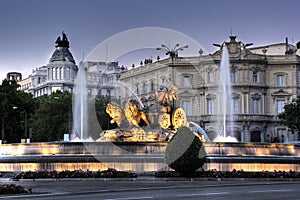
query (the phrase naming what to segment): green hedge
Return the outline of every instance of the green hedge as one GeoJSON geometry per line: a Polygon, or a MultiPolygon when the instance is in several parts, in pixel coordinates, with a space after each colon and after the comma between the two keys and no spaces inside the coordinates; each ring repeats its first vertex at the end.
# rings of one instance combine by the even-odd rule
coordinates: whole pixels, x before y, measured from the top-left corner
{"type": "Polygon", "coordinates": [[[22,186],[13,184],[0,184],[0,194],[14,194],[23,193],[27,193],[29,192],[25,190],[22,186]]]}

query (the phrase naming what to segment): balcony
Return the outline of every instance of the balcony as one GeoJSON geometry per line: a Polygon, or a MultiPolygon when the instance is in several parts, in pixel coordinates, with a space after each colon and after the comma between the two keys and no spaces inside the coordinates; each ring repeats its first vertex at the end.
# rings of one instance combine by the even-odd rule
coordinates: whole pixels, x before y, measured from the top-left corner
{"type": "MultiPolygon", "coordinates": [[[[235,114],[237,115],[233,115],[233,120],[237,122],[249,121],[252,122],[279,122],[282,120],[278,119],[277,115],[264,115],[246,114],[235,114]]],[[[188,120],[192,121],[199,122],[200,120],[206,122],[222,120],[224,116],[220,115],[200,115],[198,116],[188,116],[188,120]]]]}

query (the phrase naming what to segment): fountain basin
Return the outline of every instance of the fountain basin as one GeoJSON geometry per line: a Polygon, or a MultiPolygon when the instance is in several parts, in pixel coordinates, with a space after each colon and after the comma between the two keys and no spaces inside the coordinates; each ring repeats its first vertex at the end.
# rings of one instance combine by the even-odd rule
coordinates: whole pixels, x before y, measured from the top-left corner
{"type": "MultiPolygon", "coordinates": [[[[95,170],[104,170],[110,167],[117,169],[117,170],[141,172],[163,170],[172,170],[165,164],[164,153],[168,142],[69,142],[63,143],[41,143],[19,144],[6,144],[0,145],[0,171],[8,171],[12,172],[34,170],[73,170],[84,169],[95,170]]],[[[243,169],[244,171],[281,170],[289,171],[290,170],[300,171],[300,146],[291,144],[257,143],[204,143],[203,147],[206,153],[206,162],[203,166],[203,170],[214,169],[222,171],[230,171],[234,169],[243,169]]]]}

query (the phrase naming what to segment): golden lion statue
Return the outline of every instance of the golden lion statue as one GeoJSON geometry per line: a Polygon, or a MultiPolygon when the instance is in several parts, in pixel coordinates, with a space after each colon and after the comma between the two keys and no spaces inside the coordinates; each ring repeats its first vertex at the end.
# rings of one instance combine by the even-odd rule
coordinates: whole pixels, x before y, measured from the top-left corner
{"type": "Polygon", "coordinates": [[[112,119],[110,122],[111,124],[116,123],[120,127],[121,124],[123,119],[124,119],[124,116],[122,110],[119,106],[114,104],[108,103],[106,108],[106,112],[109,114],[112,119]]]}
{"type": "Polygon", "coordinates": [[[126,104],[124,109],[125,115],[130,125],[140,126],[139,125],[140,121],[142,118],[144,122],[148,125],[149,125],[149,122],[145,113],[144,112],[139,110],[138,107],[137,102],[133,100],[131,100],[127,103],[126,104]]]}

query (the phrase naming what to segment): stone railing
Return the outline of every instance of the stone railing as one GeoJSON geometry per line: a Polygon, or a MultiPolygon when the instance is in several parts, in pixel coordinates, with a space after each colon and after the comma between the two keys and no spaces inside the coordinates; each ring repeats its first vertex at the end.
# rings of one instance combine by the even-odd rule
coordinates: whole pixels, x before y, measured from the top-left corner
{"type": "MultiPolygon", "coordinates": [[[[263,115],[245,114],[236,114],[238,115],[233,115],[233,120],[236,121],[267,121],[265,122],[272,121],[280,121],[277,116],[271,115],[263,115]]],[[[198,116],[188,116],[188,120],[196,122],[202,121],[206,122],[211,121],[223,120],[223,116],[219,115],[200,115],[198,116]]]]}

